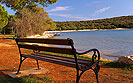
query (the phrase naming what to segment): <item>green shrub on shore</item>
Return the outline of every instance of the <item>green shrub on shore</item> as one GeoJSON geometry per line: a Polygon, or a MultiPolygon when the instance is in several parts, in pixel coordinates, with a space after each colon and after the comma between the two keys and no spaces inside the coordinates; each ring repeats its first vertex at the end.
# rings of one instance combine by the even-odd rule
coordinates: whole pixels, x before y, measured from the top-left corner
{"type": "Polygon", "coordinates": [[[133,65],[121,64],[118,62],[107,62],[106,65],[114,68],[124,68],[129,70],[133,70],[133,65]]]}

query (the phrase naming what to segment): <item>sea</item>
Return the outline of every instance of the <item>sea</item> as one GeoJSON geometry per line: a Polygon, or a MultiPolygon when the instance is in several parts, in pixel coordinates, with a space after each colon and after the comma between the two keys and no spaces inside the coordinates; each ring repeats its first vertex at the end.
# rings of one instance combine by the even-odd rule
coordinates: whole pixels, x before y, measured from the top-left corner
{"type": "Polygon", "coordinates": [[[83,52],[88,50],[94,48],[98,49],[100,51],[101,57],[111,60],[117,60],[119,56],[128,56],[133,55],[133,29],[125,29],[123,30],[111,30],[95,31],[83,31],[67,32],[59,32],[60,36],[56,36],[55,38],[57,38],[64,39],[69,38],[73,39],[74,43],[74,45],[77,51],[79,52],[83,52]]]}

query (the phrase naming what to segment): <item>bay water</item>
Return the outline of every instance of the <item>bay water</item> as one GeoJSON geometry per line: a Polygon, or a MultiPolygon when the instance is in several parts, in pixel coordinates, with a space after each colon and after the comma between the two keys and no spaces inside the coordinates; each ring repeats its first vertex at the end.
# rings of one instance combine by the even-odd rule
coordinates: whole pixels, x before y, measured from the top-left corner
{"type": "Polygon", "coordinates": [[[101,57],[112,60],[116,60],[119,56],[129,56],[133,54],[133,29],[126,29],[124,30],[112,30],[96,31],[83,31],[67,32],[59,32],[60,34],[60,36],[56,36],[55,38],[59,38],[64,39],[69,38],[73,39],[74,43],[74,45],[77,51],[85,51],[89,49],[95,48],[99,50],[101,54],[101,57]]]}

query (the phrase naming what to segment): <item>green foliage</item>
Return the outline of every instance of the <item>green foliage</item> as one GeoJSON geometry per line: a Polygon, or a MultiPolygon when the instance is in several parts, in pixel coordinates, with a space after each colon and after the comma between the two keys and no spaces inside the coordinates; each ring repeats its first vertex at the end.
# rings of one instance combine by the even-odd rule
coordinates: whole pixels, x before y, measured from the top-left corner
{"type": "Polygon", "coordinates": [[[120,17],[111,18],[103,19],[94,20],[84,21],[73,21],[59,22],[55,22],[57,27],[56,30],[73,30],[88,29],[108,29],[123,28],[133,28],[133,16],[124,16],[120,17]]]}
{"type": "Polygon", "coordinates": [[[57,2],[59,0],[0,0],[0,1],[2,4],[6,4],[6,6],[12,8],[10,9],[19,10],[25,7],[31,8],[39,6],[37,5],[39,4],[43,6],[47,6],[46,7],[50,4],[53,4],[57,2]]]}
{"type": "Polygon", "coordinates": [[[53,20],[49,18],[48,13],[44,11],[44,9],[40,7],[36,7],[34,12],[34,10],[31,10],[27,8],[23,8],[22,10],[18,10],[16,14],[16,17],[12,19],[9,23],[9,25],[7,29],[8,30],[7,32],[17,35],[19,37],[31,36],[32,35],[38,34],[42,35],[40,34],[44,33],[45,30],[52,30],[56,28],[56,24],[52,21],[53,20]]]}
{"type": "Polygon", "coordinates": [[[49,76],[45,76],[43,77],[37,77],[37,80],[41,80],[45,83],[51,83],[52,81],[56,81],[55,80],[48,77],[49,76]]]}
{"type": "MultiPolygon", "coordinates": [[[[0,0],[0,3],[5,4],[6,4],[7,7],[9,7],[15,11],[16,11],[16,13],[17,17],[15,18],[11,16],[12,17],[9,17],[9,20],[10,20],[9,23],[7,18],[6,20],[6,17],[2,17],[0,16],[0,30],[2,26],[2,28],[6,25],[8,25],[3,29],[2,30],[3,35],[4,34],[8,34],[13,33],[11,34],[16,34],[22,37],[22,36],[26,36],[28,35],[40,33],[40,34],[45,31],[47,26],[47,30],[55,30],[56,24],[51,21],[53,20],[49,18],[47,12],[43,12],[45,11],[43,9],[38,7],[38,5],[41,5],[47,7],[48,5],[56,3],[59,0],[0,0]],[[23,31],[22,27],[23,27],[26,26],[26,27],[26,28],[25,27],[23,31]],[[32,27],[34,28],[34,32],[33,29],[31,31],[31,28],[32,27]],[[1,20],[1,18],[5,18],[4,19],[1,20]],[[28,31],[29,29],[29,34],[27,33],[28,31]],[[31,22],[29,24],[28,20],[29,21],[31,22]],[[25,34],[24,31],[24,30],[26,30],[25,34]],[[18,33],[20,30],[20,34],[18,33]],[[10,19],[10,18],[14,18],[12,19],[10,19]],[[33,23],[31,23],[32,20],[33,23]],[[25,25],[26,23],[27,25],[27,26],[25,25]],[[42,28],[43,26],[44,28],[44,29],[42,28]],[[27,28],[28,27],[30,27],[30,28],[27,28]],[[40,18],[39,16],[40,14],[40,18]],[[38,20],[37,18],[38,16],[38,20]],[[22,16],[23,15],[25,16],[22,16]],[[1,22],[2,21],[2,24],[1,22]]],[[[1,15],[1,11],[3,11],[1,5],[0,6],[0,13],[1,15]]],[[[2,14],[4,15],[6,16],[6,14],[2,14]]]]}
{"type": "Polygon", "coordinates": [[[11,29],[11,28],[13,25],[14,19],[17,17],[14,15],[9,15],[8,22],[8,23],[2,30],[2,34],[9,34],[13,32],[11,29]]]}
{"type": "Polygon", "coordinates": [[[115,68],[125,68],[129,70],[132,70],[133,69],[133,65],[121,64],[117,62],[110,62],[105,64],[115,68]]]}
{"type": "Polygon", "coordinates": [[[4,5],[3,7],[0,3],[0,29],[1,29],[7,25],[8,23],[8,21],[9,15],[7,11],[5,11],[4,5]]]}

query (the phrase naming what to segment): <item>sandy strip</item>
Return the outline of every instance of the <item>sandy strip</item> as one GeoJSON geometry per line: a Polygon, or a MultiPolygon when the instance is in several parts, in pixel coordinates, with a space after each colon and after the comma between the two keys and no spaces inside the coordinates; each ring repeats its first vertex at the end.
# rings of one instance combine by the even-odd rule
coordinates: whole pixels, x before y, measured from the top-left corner
{"type": "Polygon", "coordinates": [[[110,30],[124,30],[124,28],[118,28],[114,29],[90,29],[78,30],[68,30],[56,31],[44,31],[49,33],[56,32],[54,33],[59,32],[70,32],[83,31],[97,31],[110,30]]]}

